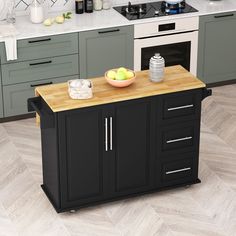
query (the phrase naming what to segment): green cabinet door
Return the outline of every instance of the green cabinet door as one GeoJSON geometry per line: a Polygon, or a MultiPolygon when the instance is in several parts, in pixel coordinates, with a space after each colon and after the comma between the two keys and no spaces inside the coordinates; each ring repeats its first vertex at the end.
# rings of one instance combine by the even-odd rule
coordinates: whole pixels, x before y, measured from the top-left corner
{"type": "Polygon", "coordinates": [[[29,97],[34,97],[35,92],[35,87],[51,84],[59,83],[69,81],[67,80],[75,79],[79,78],[78,74],[73,76],[69,76],[50,79],[31,82],[9,85],[3,86],[4,108],[4,113],[5,117],[12,116],[14,116],[28,113],[27,105],[27,101],[29,97]]]}
{"type": "Polygon", "coordinates": [[[0,118],[4,117],[3,116],[3,99],[2,90],[2,86],[1,71],[1,66],[0,69],[0,118]]]}
{"type": "Polygon", "coordinates": [[[213,83],[236,79],[236,12],[227,13],[212,15],[204,16],[200,17],[199,41],[198,60],[198,70],[197,74],[199,78],[208,84],[213,83]]]}
{"type": "Polygon", "coordinates": [[[133,26],[126,26],[124,27],[120,27],[104,29],[84,32],[79,33],[79,48],[80,70],[80,75],[82,79],[87,78],[91,78],[101,76],[109,69],[123,66],[132,69],[133,67],[133,61],[134,39],[133,26]]]}

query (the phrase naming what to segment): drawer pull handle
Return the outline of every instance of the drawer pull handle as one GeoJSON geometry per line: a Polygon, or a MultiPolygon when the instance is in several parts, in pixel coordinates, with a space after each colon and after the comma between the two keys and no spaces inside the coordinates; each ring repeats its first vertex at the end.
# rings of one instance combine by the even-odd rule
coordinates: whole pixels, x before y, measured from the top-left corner
{"type": "Polygon", "coordinates": [[[191,167],[186,167],[188,168],[184,168],[171,171],[167,171],[166,174],[167,175],[176,173],[183,172],[191,170],[191,167]]]}
{"type": "Polygon", "coordinates": [[[186,105],[177,107],[168,108],[168,111],[178,110],[183,109],[194,107],[194,105],[192,104],[188,104],[190,105],[186,105]]]}
{"type": "Polygon", "coordinates": [[[105,118],[105,151],[108,151],[108,118],[105,118]]]}
{"type": "Polygon", "coordinates": [[[29,41],[27,42],[31,44],[35,43],[44,42],[51,41],[51,38],[48,38],[46,39],[35,40],[29,41]]]}
{"type": "Polygon", "coordinates": [[[53,84],[53,82],[45,82],[47,83],[35,84],[31,84],[30,87],[35,87],[47,85],[53,84]]]}
{"type": "Polygon", "coordinates": [[[233,14],[228,14],[226,15],[218,15],[213,17],[218,18],[230,17],[233,17],[235,15],[233,14]]]}
{"type": "Polygon", "coordinates": [[[177,139],[169,140],[166,142],[167,144],[172,143],[183,141],[192,139],[192,136],[190,136],[186,137],[177,139]]]}
{"type": "Polygon", "coordinates": [[[121,30],[119,29],[114,29],[114,30],[100,31],[97,33],[102,34],[111,33],[115,32],[119,32],[121,30]]]}
{"type": "Polygon", "coordinates": [[[31,63],[28,65],[33,66],[39,65],[48,64],[52,63],[51,59],[50,61],[41,62],[35,63],[31,63]]]}
{"type": "Polygon", "coordinates": [[[113,149],[113,119],[114,118],[110,117],[110,151],[114,150],[113,149]]]}

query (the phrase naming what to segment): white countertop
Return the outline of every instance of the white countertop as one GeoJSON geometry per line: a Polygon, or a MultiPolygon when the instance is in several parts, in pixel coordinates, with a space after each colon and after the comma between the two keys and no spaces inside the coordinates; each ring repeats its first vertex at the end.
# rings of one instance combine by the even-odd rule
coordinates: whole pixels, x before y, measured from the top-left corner
{"type": "MultiPolygon", "coordinates": [[[[191,5],[199,11],[195,13],[182,14],[163,17],[157,18],[153,18],[137,20],[130,21],[128,20],[113,9],[108,10],[96,11],[92,13],[86,13],[79,15],[73,14],[73,18],[70,20],[66,20],[65,24],[54,24],[49,27],[47,27],[41,24],[32,24],[30,21],[28,16],[23,16],[17,17],[17,20],[15,26],[19,33],[16,39],[22,39],[38,37],[68,33],[78,32],[105,28],[122,26],[129,25],[140,24],[149,22],[169,20],[173,19],[196,16],[199,16],[211,14],[228,12],[232,11],[236,11],[236,1],[234,0],[208,1],[210,0],[187,0],[187,3],[191,5]]],[[[59,13],[51,15],[51,17],[58,15],[59,13]]],[[[142,1],[145,2],[145,0],[142,1]]]]}

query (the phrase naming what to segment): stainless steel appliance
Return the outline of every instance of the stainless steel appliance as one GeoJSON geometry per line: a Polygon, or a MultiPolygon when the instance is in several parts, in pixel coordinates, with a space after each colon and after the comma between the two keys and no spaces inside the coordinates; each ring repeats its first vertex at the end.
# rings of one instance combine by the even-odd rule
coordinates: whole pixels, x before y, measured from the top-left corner
{"type": "Polygon", "coordinates": [[[197,61],[198,39],[198,35],[199,21],[198,17],[190,17],[192,18],[187,18],[171,20],[167,21],[161,21],[134,25],[134,69],[138,71],[148,69],[150,59],[154,53],[159,53],[165,58],[166,66],[181,65],[195,75],[197,70],[197,61]]]}

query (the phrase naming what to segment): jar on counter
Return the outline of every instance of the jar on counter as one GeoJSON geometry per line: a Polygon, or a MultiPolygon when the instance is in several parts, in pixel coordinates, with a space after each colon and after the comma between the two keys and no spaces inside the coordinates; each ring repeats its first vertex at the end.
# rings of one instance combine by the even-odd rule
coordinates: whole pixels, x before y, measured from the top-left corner
{"type": "Polygon", "coordinates": [[[149,72],[150,80],[153,82],[159,82],[163,81],[164,77],[165,60],[164,59],[159,53],[157,53],[150,59],[149,66],[149,72]]]}
{"type": "Polygon", "coordinates": [[[30,6],[30,19],[32,23],[38,24],[43,22],[44,18],[44,12],[43,1],[41,0],[33,0],[30,6]]]}
{"type": "Polygon", "coordinates": [[[94,10],[98,10],[96,11],[102,10],[103,5],[103,1],[101,0],[94,0],[94,4],[93,2],[94,6],[94,10]]]}
{"type": "Polygon", "coordinates": [[[111,1],[109,0],[103,0],[103,9],[107,10],[111,8],[111,1]]]}

